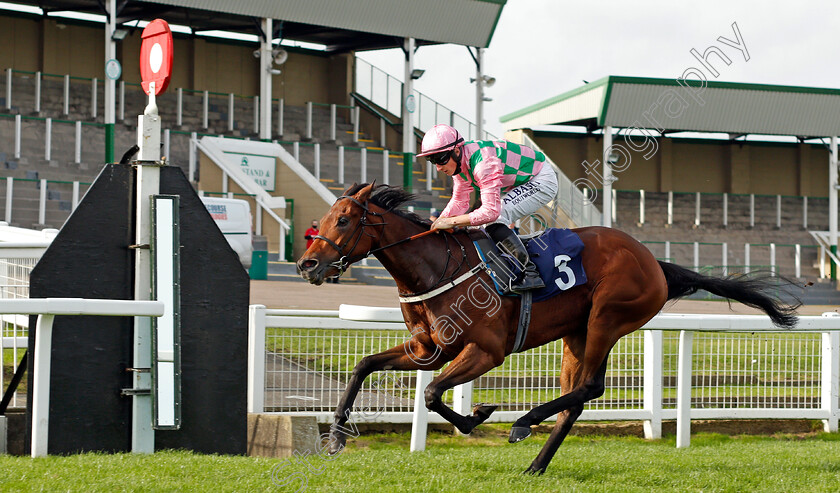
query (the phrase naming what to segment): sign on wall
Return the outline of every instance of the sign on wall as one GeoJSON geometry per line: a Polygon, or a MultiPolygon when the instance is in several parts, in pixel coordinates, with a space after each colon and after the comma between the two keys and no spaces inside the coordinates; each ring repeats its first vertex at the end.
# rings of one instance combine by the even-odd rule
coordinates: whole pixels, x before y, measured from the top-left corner
{"type": "Polygon", "coordinates": [[[240,168],[245,174],[251,178],[267,192],[273,192],[275,188],[275,181],[276,161],[275,157],[224,151],[231,164],[240,166],[240,168]]]}

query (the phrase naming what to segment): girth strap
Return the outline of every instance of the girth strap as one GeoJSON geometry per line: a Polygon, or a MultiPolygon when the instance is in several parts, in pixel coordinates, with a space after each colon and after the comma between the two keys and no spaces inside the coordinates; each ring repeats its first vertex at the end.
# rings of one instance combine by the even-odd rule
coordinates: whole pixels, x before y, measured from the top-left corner
{"type": "Polygon", "coordinates": [[[515,341],[512,353],[517,353],[521,351],[526,339],[530,323],[532,307],[532,295],[531,291],[525,291],[521,293],[521,303],[519,321],[516,334],[515,341]]]}

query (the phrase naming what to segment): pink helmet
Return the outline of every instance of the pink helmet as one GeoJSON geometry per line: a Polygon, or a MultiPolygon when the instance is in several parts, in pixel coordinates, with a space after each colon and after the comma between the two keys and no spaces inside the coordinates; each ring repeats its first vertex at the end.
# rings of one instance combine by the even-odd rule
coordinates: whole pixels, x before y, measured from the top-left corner
{"type": "Polygon", "coordinates": [[[448,125],[443,124],[439,124],[432,127],[425,135],[422,141],[422,152],[416,156],[421,157],[442,152],[456,148],[458,145],[463,144],[464,140],[456,129],[448,125]]]}

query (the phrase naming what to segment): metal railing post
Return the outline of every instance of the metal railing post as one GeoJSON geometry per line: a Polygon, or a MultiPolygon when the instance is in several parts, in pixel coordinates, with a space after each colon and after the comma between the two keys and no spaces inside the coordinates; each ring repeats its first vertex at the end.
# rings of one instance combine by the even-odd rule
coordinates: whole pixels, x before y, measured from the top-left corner
{"type": "Polygon", "coordinates": [[[192,132],[190,135],[189,151],[188,172],[188,177],[189,181],[194,183],[195,179],[197,164],[197,150],[196,146],[197,138],[197,132],[192,132]]]}
{"type": "Polygon", "coordinates": [[[668,191],[667,214],[667,223],[669,226],[673,224],[673,191],[668,191]]]}
{"type": "Polygon", "coordinates": [[[685,448],[690,445],[691,407],[691,403],[692,351],[693,331],[681,330],[679,337],[678,370],[677,385],[677,427],[676,448],[685,448]]]}
{"type": "Polygon", "coordinates": [[[611,191],[612,196],[611,201],[611,224],[617,222],[617,191],[614,187],[611,191]]]}
{"type": "Polygon", "coordinates": [[[6,193],[5,216],[5,220],[8,224],[12,224],[12,207],[13,191],[13,187],[14,177],[6,177],[6,193]]]}
{"type": "Polygon", "coordinates": [[[235,124],[234,117],[235,106],[234,95],[233,93],[229,93],[228,98],[228,132],[233,132],[235,124]]]}
{"type": "Polygon", "coordinates": [[[773,276],[777,275],[776,262],[776,247],[775,243],[770,243],[770,269],[773,276]]]}
{"type": "Polygon", "coordinates": [[[673,262],[673,258],[672,260],[671,255],[670,241],[665,241],[665,257],[667,262],[673,262]]]}
{"type": "Polygon", "coordinates": [[[838,432],[838,416],[840,412],[838,405],[840,398],[840,331],[830,331],[822,334],[821,402],[822,409],[827,412],[829,417],[823,420],[824,432],[838,432]]]}
{"type": "Polygon", "coordinates": [[[386,139],[387,134],[386,131],[386,124],[384,119],[380,117],[380,146],[384,148],[387,146],[386,139]]]}
{"type": "Polygon", "coordinates": [[[265,305],[249,305],[248,343],[248,368],[247,401],[247,413],[264,413],[265,403],[265,360],[266,348],[265,344],[266,334],[265,325],[266,309],[265,305]]]}
{"type": "Polygon", "coordinates": [[[45,457],[48,452],[49,410],[52,332],[54,315],[39,315],[37,321],[37,332],[38,336],[35,340],[33,374],[32,418],[31,457],[45,457]]]}
{"type": "Polygon", "coordinates": [[[70,78],[69,74],[63,76],[63,115],[68,115],[69,113],[70,86],[70,78]]]}
{"type": "Polygon", "coordinates": [[[724,228],[728,227],[728,195],[727,193],[723,193],[723,226],[724,228]]]}
{"type": "Polygon", "coordinates": [[[206,89],[203,93],[203,117],[202,128],[208,129],[208,124],[209,102],[209,93],[206,89]]]}
{"type": "Polygon", "coordinates": [[[433,371],[417,370],[413,417],[412,418],[412,428],[410,446],[410,452],[425,451],[428,421],[428,410],[425,405],[425,397],[424,393],[425,389],[432,381],[433,371]]]}
{"type": "Polygon", "coordinates": [[[255,95],[253,100],[254,106],[253,110],[254,114],[254,133],[259,135],[260,131],[259,118],[259,105],[260,97],[255,95]]]}
{"type": "Polygon", "coordinates": [[[644,410],[650,413],[650,419],[643,420],[644,436],[648,439],[657,439],[661,438],[662,425],[663,371],[663,360],[662,356],[663,338],[662,332],[657,330],[645,330],[644,335],[644,379],[643,390],[644,410]]]}
{"type": "Polygon", "coordinates": [[[98,104],[97,99],[98,94],[97,93],[97,85],[98,81],[95,77],[92,79],[91,90],[91,115],[92,119],[96,119],[97,117],[98,104]]]}
{"type": "Polygon", "coordinates": [[[78,164],[81,163],[82,136],[82,121],[75,121],[75,151],[74,156],[75,160],[74,162],[78,164]]]}
{"type": "Polygon", "coordinates": [[[803,196],[803,229],[807,229],[808,227],[808,198],[807,196],[803,196]]]}
{"type": "Polygon", "coordinates": [[[344,182],[344,150],[345,150],[344,146],[338,146],[338,175],[337,182],[343,184],[344,182]]]}
{"type": "Polygon", "coordinates": [[[21,155],[21,142],[22,122],[22,118],[20,114],[16,114],[15,117],[14,155],[15,159],[20,159],[21,155]]]}
{"type": "Polygon", "coordinates": [[[644,190],[640,190],[639,201],[639,226],[644,225],[645,221],[645,195],[644,190]]]}
{"type": "Polygon", "coordinates": [[[776,227],[777,229],[781,229],[781,204],[782,202],[781,197],[782,196],[777,194],[776,199],[776,227]]]}
{"type": "Polygon", "coordinates": [[[314,173],[316,180],[320,180],[321,175],[320,170],[320,144],[315,142],[314,147],[314,173]]]}
{"type": "Polygon", "coordinates": [[[300,160],[300,143],[296,141],[294,142],[293,143],[293,156],[298,163],[300,160]]]}
{"type": "Polygon", "coordinates": [[[119,86],[119,118],[121,121],[125,121],[125,81],[120,81],[119,86]]]}
{"type": "Polygon", "coordinates": [[[360,154],[361,166],[361,178],[360,176],[361,183],[367,183],[367,148],[361,148],[360,154]]]}
{"type": "Polygon", "coordinates": [[[163,155],[169,160],[171,156],[170,153],[170,129],[163,129],[163,155]]]}
{"type": "Polygon", "coordinates": [[[800,279],[801,275],[801,245],[796,243],[795,248],[795,277],[800,279]]]}
{"type": "Polygon", "coordinates": [[[78,205],[79,201],[80,189],[80,185],[78,181],[74,181],[72,185],[71,209],[71,211],[75,211],[78,205]]]}
{"type": "Polygon", "coordinates": [[[278,135],[283,137],[284,133],[284,99],[280,98],[278,101],[278,109],[277,111],[278,115],[277,117],[278,119],[277,123],[278,127],[278,135]]]}
{"type": "Polygon", "coordinates": [[[6,68],[6,109],[11,110],[12,108],[12,90],[13,68],[6,68]]]}
{"type": "Polygon", "coordinates": [[[745,243],[745,248],[744,261],[745,265],[744,272],[748,274],[749,272],[750,274],[750,245],[749,243],[745,243]]]}
{"type": "Polygon", "coordinates": [[[47,179],[41,179],[40,182],[39,206],[39,220],[38,224],[42,225],[46,224],[45,218],[46,214],[47,185],[47,179]]]}
{"type": "Polygon", "coordinates": [[[753,228],[755,225],[755,196],[754,194],[750,194],[750,228],[753,228]]]}
{"type": "Polygon", "coordinates": [[[183,124],[182,113],[183,115],[183,88],[177,88],[177,106],[176,121],[176,125],[180,128],[183,124]]]}
{"type": "Polygon", "coordinates": [[[699,272],[699,242],[693,242],[693,263],[695,272],[699,272]]]}
{"type": "Polygon", "coordinates": [[[46,161],[51,161],[51,137],[52,123],[52,119],[48,117],[45,120],[45,146],[44,157],[46,161]]]}
{"type": "Polygon", "coordinates": [[[696,192],[695,215],[695,219],[694,223],[695,227],[699,227],[701,222],[701,196],[700,192],[696,192]]]}
{"type": "Polygon", "coordinates": [[[722,275],[727,277],[728,273],[728,246],[725,241],[722,245],[722,275]]]}
{"type": "Polygon", "coordinates": [[[313,105],[311,101],[306,102],[306,129],[305,138],[312,140],[312,122],[313,114],[312,116],[313,109],[313,105]]]}
{"type": "Polygon", "coordinates": [[[34,109],[35,113],[40,113],[41,109],[41,72],[36,70],[35,77],[35,94],[34,109]]]}
{"type": "Polygon", "coordinates": [[[336,139],[336,128],[337,122],[336,109],[337,109],[335,104],[330,104],[330,141],[334,142],[336,139]]]}
{"type": "Polygon", "coordinates": [[[353,142],[359,142],[359,121],[360,111],[357,105],[354,109],[355,116],[353,126],[353,142]]]}

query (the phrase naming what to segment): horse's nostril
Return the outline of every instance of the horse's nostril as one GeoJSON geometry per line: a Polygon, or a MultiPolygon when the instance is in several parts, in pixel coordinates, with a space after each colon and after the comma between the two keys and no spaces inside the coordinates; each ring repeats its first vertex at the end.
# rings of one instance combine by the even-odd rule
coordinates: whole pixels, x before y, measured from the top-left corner
{"type": "Polygon", "coordinates": [[[300,270],[310,270],[314,268],[318,265],[318,261],[314,259],[304,259],[306,260],[301,260],[298,264],[298,266],[300,270]]]}

